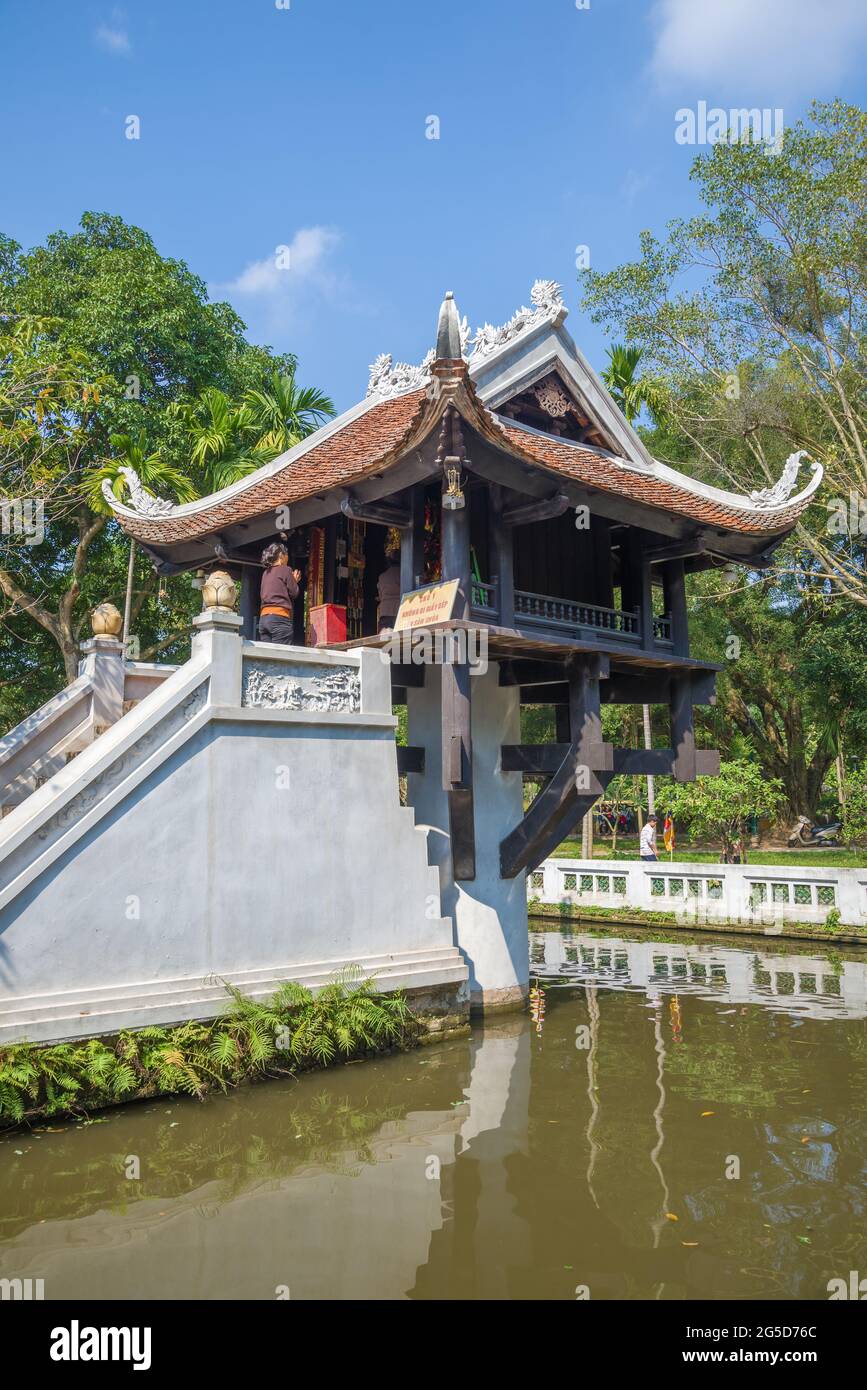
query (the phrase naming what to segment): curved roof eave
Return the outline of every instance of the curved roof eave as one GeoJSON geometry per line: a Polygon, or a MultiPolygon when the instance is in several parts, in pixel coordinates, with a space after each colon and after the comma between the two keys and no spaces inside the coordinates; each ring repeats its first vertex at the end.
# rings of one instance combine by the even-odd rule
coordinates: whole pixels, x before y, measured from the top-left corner
{"type": "Polygon", "coordinates": [[[384,396],[370,396],[254,472],[213,494],[185,504],[167,504],[149,496],[133,476],[140,505],[131,507],[106,494],[121,525],[130,535],[158,547],[193,540],[283,505],[296,503],[332,488],[353,486],[373,471],[390,466],[431,431],[446,406],[446,395],[490,443],[541,469],[564,476],[581,485],[632,498],[635,502],[705,525],[749,533],[776,534],[791,529],[822,481],[822,467],[812,463],[813,475],[806,487],[792,496],[803,452],[789,456],[779,482],[749,497],[696,480],[647,455],[648,464],[501,417],[483,403],[465,360],[438,359],[431,367],[426,386],[415,382],[384,396]]]}

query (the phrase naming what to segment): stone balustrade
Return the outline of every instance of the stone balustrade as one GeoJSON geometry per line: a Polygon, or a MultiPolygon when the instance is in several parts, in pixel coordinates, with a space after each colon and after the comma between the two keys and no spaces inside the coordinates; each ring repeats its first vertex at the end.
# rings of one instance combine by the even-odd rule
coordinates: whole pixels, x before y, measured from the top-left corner
{"type": "Polygon", "coordinates": [[[699,863],[592,860],[550,858],[527,876],[528,898],[547,905],[591,906],[613,909],[673,912],[685,920],[757,925],[765,928],[788,922],[824,925],[830,913],[838,913],[842,925],[867,928],[867,868],[771,866],[758,864],[730,865],[699,863]]]}

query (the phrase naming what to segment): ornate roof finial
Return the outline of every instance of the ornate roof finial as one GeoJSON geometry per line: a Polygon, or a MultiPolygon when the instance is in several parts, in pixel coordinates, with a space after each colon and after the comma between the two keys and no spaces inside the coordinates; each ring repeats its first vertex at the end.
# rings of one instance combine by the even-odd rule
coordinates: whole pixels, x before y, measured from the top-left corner
{"type": "Polygon", "coordinates": [[[461,326],[452,291],[447,291],[439,312],[436,346],[436,358],[456,361],[462,358],[462,345],[461,326]]]}

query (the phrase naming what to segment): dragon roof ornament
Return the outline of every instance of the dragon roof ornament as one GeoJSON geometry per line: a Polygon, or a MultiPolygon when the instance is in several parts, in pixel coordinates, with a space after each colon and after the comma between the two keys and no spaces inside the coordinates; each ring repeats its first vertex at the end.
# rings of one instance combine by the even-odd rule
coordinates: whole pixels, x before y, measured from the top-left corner
{"type": "MultiPolygon", "coordinates": [[[[769,509],[783,504],[789,499],[796,485],[801,466],[801,460],[809,456],[804,449],[790,454],[786,461],[779,479],[769,488],[751,491],[750,500],[757,509],[769,509]]],[[[809,464],[814,475],[820,469],[821,464],[811,460],[809,464]]]]}
{"type": "Polygon", "coordinates": [[[474,339],[474,355],[486,356],[499,347],[511,341],[525,331],[543,322],[557,319],[565,310],[561,288],[555,281],[537,280],[532,287],[530,296],[533,309],[521,306],[507,323],[497,328],[487,323],[477,330],[474,339]]]}
{"type": "MultiPolygon", "coordinates": [[[[471,356],[486,356],[499,347],[511,341],[526,330],[546,321],[554,321],[565,314],[561,288],[554,280],[537,280],[532,287],[530,296],[532,308],[521,306],[506,324],[496,327],[486,323],[472,335],[466,315],[460,321],[460,336],[462,355],[466,361],[471,356]]],[[[394,363],[391,354],[381,354],[371,365],[367,396],[382,399],[426,386],[430,378],[430,370],[435,354],[431,350],[419,366],[400,362],[394,363]]]]}
{"type": "MultiPolygon", "coordinates": [[[[118,471],[125,478],[129,492],[128,505],[131,510],[142,516],[157,517],[164,517],[174,514],[177,505],[150,493],[144,486],[135,470],[130,466],[121,466],[118,471]]],[[[107,478],[101,484],[102,494],[113,510],[117,508],[118,501],[107,478]]]]}

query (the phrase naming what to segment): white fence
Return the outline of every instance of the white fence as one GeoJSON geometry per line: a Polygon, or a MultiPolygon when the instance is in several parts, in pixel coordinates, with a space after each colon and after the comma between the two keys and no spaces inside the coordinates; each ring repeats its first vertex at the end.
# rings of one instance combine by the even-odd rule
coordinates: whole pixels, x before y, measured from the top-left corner
{"type": "Polygon", "coordinates": [[[867,868],[854,869],[744,865],[722,865],[632,861],[590,861],[574,859],[549,859],[527,876],[528,898],[547,905],[591,906],[632,910],[675,912],[682,920],[725,922],[771,926],[793,921],[823,925],[831,912],[839,913],[841,924],[867,928],[867,868]]]}

